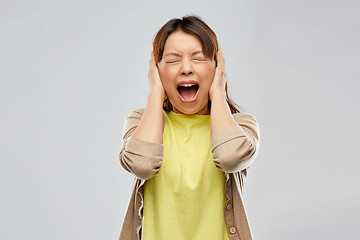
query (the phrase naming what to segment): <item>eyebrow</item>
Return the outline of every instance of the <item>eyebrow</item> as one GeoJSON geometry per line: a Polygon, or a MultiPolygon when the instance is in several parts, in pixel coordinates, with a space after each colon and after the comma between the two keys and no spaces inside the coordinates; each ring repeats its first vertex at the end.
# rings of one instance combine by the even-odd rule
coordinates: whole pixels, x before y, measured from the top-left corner
{"type": "MultiPolygon", "coordinates": [[[[170,55],[178,57],[182,56],[181,55],[175,52],[169,52],[171,53],[166,53],[168,54],[164,55],[164,57],[170,55]]],[[[194,51],[191,55],[193,56],[197,54],[202,53],[202,51],[200,50],[196,51],[194,51]]]]}

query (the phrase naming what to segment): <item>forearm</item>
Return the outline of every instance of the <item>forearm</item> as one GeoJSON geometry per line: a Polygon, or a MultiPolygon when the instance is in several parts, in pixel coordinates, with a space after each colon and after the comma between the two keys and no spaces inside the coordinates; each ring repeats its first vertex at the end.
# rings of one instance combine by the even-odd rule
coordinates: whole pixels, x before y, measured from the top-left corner
{"type": "Polygon", "coordinates": [[[233,118],[232,114],[225,97],[225,94],[220,91],[216,92],[214,92],[211,97],[211,109],[210,116],[211,132],[211,136],[228,128],[233,126],[237,126],[238,125],[234,118],[233,118]]]}
{"type": "Polygon", "coordinates": [[[225,98],[224,94],[212,94],[211,117],[211,142],[214,162],[216,167],[220,170],[228,173],[241,171],[247,168],[252,164],[256,157],[258,150],[259,132],[259,128],[255,118],[251,115],[247,113],[232,115],[225,98]]]}
{"type": "Polygon", "coordinates": [[[163,106],[163,97],[158,93],[154,92],[150,92],[148,97],[148,101],[143,115],[139,124],[132,134],[132,137],[148,142],[157,143],[163,144],[163,129],[164,125],[163,106]]]}

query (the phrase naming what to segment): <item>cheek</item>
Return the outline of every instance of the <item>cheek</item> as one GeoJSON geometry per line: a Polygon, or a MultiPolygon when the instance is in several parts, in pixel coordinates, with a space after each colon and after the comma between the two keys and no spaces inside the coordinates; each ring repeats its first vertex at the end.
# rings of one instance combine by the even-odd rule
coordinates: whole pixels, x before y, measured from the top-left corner
{"type": "Polygon", "coordinates": [[[212,82],[215,75],[215,67],[209,64],[210,65],[205,65],[200,68],[198,72],[200,76],[201,80],[202,78],[203,83],[209,86],[210,86],[212,82]]]}
{"type": "Polygon", "coordinates": [[[162,82],[164,86],[164,88],[169,88],[167,87],[173,86],[173,85],[176,81],[177,72],[175,68],[173,67],[166,66],[159,69],[159,74],[162,82]]]}

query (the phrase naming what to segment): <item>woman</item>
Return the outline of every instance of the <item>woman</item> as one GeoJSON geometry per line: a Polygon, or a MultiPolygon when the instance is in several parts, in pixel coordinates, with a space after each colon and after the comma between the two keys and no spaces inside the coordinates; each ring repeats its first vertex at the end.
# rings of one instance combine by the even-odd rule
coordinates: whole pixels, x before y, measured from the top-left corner
{"type": "Polygon", "coordinates": [[[249,168],[259,152],[260,133],[259,126],[254,116],[238,110],[228,96],[225,74],[225,61],[215,34],[207,24],[198,17],[194,15],[168,21],[159,31],[155,37],[151,54],[148,78],[151,87],[146,107],[132,111],[127,117],[124,128],[122,147],[119,156],[122,167],[135,176],[133,190],[120,235],[119,240],[132,239],[152,240],[173,239],[214,239],[219,240],[252,239],[251,233],[242,200],[242,187],[249,168]]]}

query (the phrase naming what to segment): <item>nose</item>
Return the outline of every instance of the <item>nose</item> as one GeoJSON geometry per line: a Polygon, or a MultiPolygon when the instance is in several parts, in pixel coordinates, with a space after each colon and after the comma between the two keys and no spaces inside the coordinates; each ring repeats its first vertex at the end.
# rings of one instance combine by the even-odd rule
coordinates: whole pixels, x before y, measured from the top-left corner
{"type": "Polygon", "coordinates": [[[193,70],[192,65],[190,60],[186,59],[182,61],[181,70],[181,75],[188,75],[193,74],[193,70]]]}

